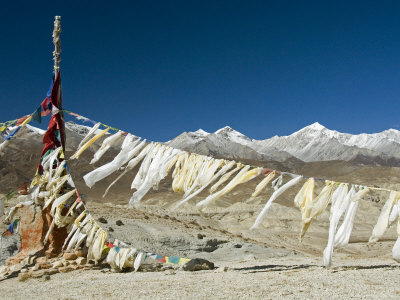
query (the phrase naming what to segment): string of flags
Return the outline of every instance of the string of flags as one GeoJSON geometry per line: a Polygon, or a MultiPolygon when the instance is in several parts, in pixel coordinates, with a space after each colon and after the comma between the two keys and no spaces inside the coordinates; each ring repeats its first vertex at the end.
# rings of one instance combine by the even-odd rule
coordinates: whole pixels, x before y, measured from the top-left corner
{"type": "MultiPolygon", "coordinates": [[[[63,226],[75,223],[66,249],[75,246],[83,234],[89,237],[89,230],[92,235],[90,240],[97,245],[86,243],[92,253],[90,257],[99,258],[103,252],[103,248],[107,249],[111,266],[121,269],[125,263],[130,264],[128,257],[134,256],[142,262],[147,256],[167,262],[182,262],[187,259],[164,256],[150,255],[146,252],[130,248],[120,251],[119,242],[106,242],[107,234],[92,218],[82,202],[76,189],[61,195],[59,194],[62,186],[67,183],[74,187],[64,156],[63,120],[61,113],[66,113],[82,121],[95,124],[84,139],[71,159],[77,158],[96,140],[111,130],[117,132],[103,140],[102,145],[94,155],[92,162],[96,162],[118,139],[124,139],[120,152],[111,163],[102,166],[85,175],[84,179],[89,187],[121,168],[128,170],[133,168],[140,163],[140,168],[132,183],[132,188],[136,189],[130,201],[130,205],[136,205],[151,188],[156,188],[159,182],[171,171],[173,179],[172,187],[174,191],[184,195],[177,208],[210,185],[211,195],[195,205],[201,210],[240,184],[247,182],[262,174],[264,178],[257,186],[252,196],[256,198],[270,182],[274,191],[257,218],[251,229],[258,228],[273,201],[291,187],[299,183],[303,178],[307,180],[296,196],[295,203],[302,213],[302,221],[301,240],[314,218],[321,214],[331,203],[330,218],[330,227],[328,244],[324,252],[324,266],[330,266],[334,247],[347,245],[354,223],[354,218],[359,202],[370,190],[391,192],[390,209],[384,213],[390,216],[390,221],[377,222],[378,232],[384,232],[388,226],[396,220],[400,223],[400,213],[399,197],[391,197],[396,191],[384,188],[351,184],[316,178],[265,168],[256,167],[235,162],[182,151],[156,142],[149,142],[113,127],[108,126],[67,110],[57,109],[58,104],[51,99],[61,99],[60,82],[57,75],[51,93],[50,100],[45,99],[35,113],[2,124],[15,124],[18,129],[32,121],[34,115],[53,115],[44,138],[44,145],[37,174],[30,187],[39,186],[38,191],[54,193],[54,196],[35,194],[35,199],[43,199],[45,208],[53,202],[51,211],[54,218],[54,225],[49,230],[48,236],[54,226],[63,226]],[[315,180],[325,181],[325,186],[318,196],[314,197],[315,180]],[[61,216],[62,207],[70,207],[70,215],[61,216]],[[74,209],[82,206],[85,210],[78,216],[74,214],[74,209]],[[74,194],[78,195],[76,201],[71,203],[67,200],[74,194]],[[283,176],[287,176],[291,179],[283,185],[283,176]],[[97,132],[101,125],[106,129],[97,132]],[[49,191],[47,187],[51,184],[54,188],[49,191]],[[339,222],[344,215],[343,223],[339,222]],[[125,260],[121,263],[122,255],[125,260]],[[66,171],[67,175],[62,176],[66,171]]],[[[398,240],[393,249],[393,258],[400,258],[400,231],[398,240]]],[[[127,172],[123,172],[107,189],[105,194],[116,181],[127,172]]],[[[15,135],[19,130],[14,130],[11,136],[15,135]]]]}
{"type": "MultiPolygon", "coordinates": [[[[62,110],[65,112],[74,117],[78,120],[91,123],[92,124],[100,124],[98,125],[105,127],[103,128],[108,128],[116,133],[120,132],[122,134],[126,136],[128,133],[123,130],[106,124],[101,122],[95,121],[89,118],[67,110],[62,110]]],[[[278,172],[276,173],[279,174],[286,174],[294,176],[301,176],[306,179],[313,178],[317,181],[324,181],[322,182],[330,181],[334,182],[336,181],[331,180],[331,179],[315,177],[298,174],[288,173],[290,172],[285,172],[277,170],[273,170],[268,168],[263,168],[263,170],[267,170],[267,174],[272,171],[278,172]]],[[[381,191],[391,192],[395,190],[386,188],[374,186],[369,186],[363,185],[361,186],[368,187],[370,190],[381,191]]],[[[345,183],[351,185],[355,183],[343,182],[336,182],[338,186],[341,183],[345,183]]],[[[158,143],[160,142],[156,142],[147,140],[147,142],[152,143],[158,143]]],[[[98,130],[101,127],[97,127],[98,130]]],[[[357,185],[358,187],[358,184],[354,184],[357,185]]]]}
{"type": "MultiPolygon", "coordinates": [[[[15,135],[19,130],[19,129],[33,120],[41,123],[41,119],[36,116],[46,116],[50,115],[53,111],[52,106],[50,99],[51,91],[53,84],[52,83],[46,97],[41,104],[34,113],[30,115],[26,115],[17,119],[12,120],[0,123],[0,132],[4,131],[7,127],[13,127],[13,131],[3,138],[6,141],[15,135]]],[[[119,132],[123,135],[127,135],[126,132],[115,127],[107,125],[103,123],[95,121],[89,118],[65,109],[59,111],[64,112],[75,118],[79,121],[88,122],[94,124],[98,124],[102,126],[118,133],[119,132]]],[[[392,192],[394,190],[385,188],[373,186],[367,186],[371,190],[392,192]]],[[[333,181],[328,179],[313,177],[302,175],[297,175],[303,177],[307,179],[309,178],[313,178],[318,181],[333,181]]],[[[286,172],[281,172],[276,170],[277,173],[284,173],[289,174],[286,172]]],[[[352,184],[351,182],[346,184],[352,184]]],[[[1,143],[0,148],[1,150],[1,143]]]]}
{"type": "MultiPolygon", "coordinates": [[[[31,121],[36,119],[28,118],[33,115],[27,115],[18,119],[13,120],[4,122],[5,123],[0,123],[0,132],[5,130],[8,127],[12,127],[17,126],[18,128],[14,128],[14,131],[5,137],[4,136],[4,140],[8,140],[18,132],[19,128],[29,123],[31,121]],[[20,120],[20,122],[17,121],[20,120]]],[[[76,118],[76,120],[90,123],[94,125],[97,124],[104,127],[117,133],[120,132],[121,134],[126,136],[128,134],[125,131],[112,126],[108,125],[104,123],[95,121],[89,118],[62,108],[60,112],[64,112],[71,116],[76,118]]],[[[48,116],[51,112],[51,104],[48,104],[48,99],[47,97],[38,108],[37,111],[41,113],[42,116],[48,116]],[[46,110],[42,107],[47,107],[46,110]]],[[[394,190],[386,188],[373,186],[367,186],[370,190],[390,192],[394,190]]],[[[313,178],[318,181],[332,181],[331,179],[321,178],[308,176],[304,175],[299,175],[306,179],[313,178]]],[[[284,174],[290,174],[287,172],[280,172],[279,170],[275,170],[276,172],[284,174]]],[[[353,184],[348,182],[347,182],[347,184],[353,184]]],[[[265,168],[263,168],[269,170],[271,169],[265,168]]]]}
{"type": "MultiPolygon", "coordinates": [[[[330,225],[328,243],[323,253],[323,264],[327,267],[331,265],[334,248],[346,246],[349,242],[359,201],[364,198],[370,190],[385,191],[392,193],[388,201],[392,203],[397,202],[386,212],[392,215],[392,224],[396,219],[400,227],[400,202],[394,201],[392,195],[398,193],[400,199],[400,193],[390,189],[339,182],[319,178],[307,177],[297,174],[264,168],[254,167],[231,161],[218,159],[175,149],[159,143],[150,142],[146,147],[142,147],[135,151],[140,145],[141,138],[134,139],[132,135],[127,134],[122,144],[120,153],[115,157],[113,161],[90,172],[83,177],[87,185],[91,187],[98,181],[108,176],[125,165],[125,169],[131,169],[142,161],[138,172],[133,180],[131,188],[136,189],[129,203],[131,205],[136,205],[151,187],[157,188],[159,182],[168,174],[169,170],[173,170],[172,176],[173,180],[172,185],[173,191],[185,194],[179,203],[184,203],[198,191],[203,189],[210,184],[217,181],[210,189],[211,195],[196,204],[196,208],[202,209],[238,185],[249,181],[261,174],[266,177],[257,185],[255,194],[259,194],[277,174],[277,179],[272,181],[273,193],[256,219],[254,224],[250,229],[258,228],[274,200],[290,188],[299,183],[303,179],[307,179],[295,197],[295,204],[302,213],[302,227],[300,239],[302,239],[313,220],[331,205],[330,214],[330,225]],[[325,186],[318,196],[314,199],[314,188],[316,179],[325,181],[325,186]],[[237,175],[218,191],[218,187],[227,181],[233,174],[237,175]],[[283,175],[291,178],[283,185],[283,175]],[[223,170],[223,166],[230,166],[222,172],[216,172],[223,170]],[[132,149],[130,155],[126,149],[132,149]]],[[[400,260],[400,229],[398,235],[398,242],[394,245],[392,253],[394,259],[400,260]]],[[[91,129],[85,138],[87,145],[100,136],[91,129]]],[[[383,233],[389,225],[389,222],[380,222],[375,226],[383,233]]],[[[100,151],[103,155],[104,143],[113,137],[108,137],[103,143],[94,156],[100,151]]],[[[86,148],[80,145],[76,153],[82,153],[86,148]]],[[[114,182],[114,181],[107,189],[105,195],[114,182]]],[[[117,180],[126,173],[124,171],[117,180]]]]}

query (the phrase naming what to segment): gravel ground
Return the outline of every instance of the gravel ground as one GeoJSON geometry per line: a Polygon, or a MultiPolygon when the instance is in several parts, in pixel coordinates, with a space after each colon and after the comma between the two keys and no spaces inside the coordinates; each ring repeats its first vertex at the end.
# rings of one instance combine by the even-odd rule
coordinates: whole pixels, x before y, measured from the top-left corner
{"type": "Polygon", "coordinates": [[[211,271],[186,272],[181,270],[149,273],[112,273],[106,270],[75,271],[70,273],[52,275],[50,280],[36,279],[30,279],[25,282],[20,282],[15,278],[0,282],[0,293],[3,299],[103,299],[129,299],[133,298],[150,299],[272,299],[280,298],[293,299],[329,299],[367,299],[400,298],[400,267],[391,261],[358,261],[350,265],[348,261],[339,261],[336,267],[328,270],[318,266],[319,262],[310,258],[298,257],[290,259],[274,259],[233,264],[225,273],[219,270],[211,271]]]}

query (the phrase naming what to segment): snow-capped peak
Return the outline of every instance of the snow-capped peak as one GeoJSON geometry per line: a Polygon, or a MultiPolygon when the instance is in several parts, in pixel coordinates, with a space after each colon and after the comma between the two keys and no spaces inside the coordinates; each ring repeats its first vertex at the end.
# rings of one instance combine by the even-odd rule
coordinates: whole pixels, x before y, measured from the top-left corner
{"type": "Polygon", "coordinates": [[[216,131],[215,132],[214,134],[218,136],[236,143],[247,145],[253,140],[228,126],[226,126],[216,131]]]}
{"type": "Polygon", "coordinates": [[[320,131],[324,129],[326,129],[326,127],[325,127],[318,122],[316,122],[312,124],[304,128],[306,128],[320,131]]]}
{"type": "Polygon", "coordinates": [[[84,125],[80,125],[72,121],[69,121],[65,123],[65,127],[70,130],[80,135],[84,136],[89,132],[90,128],[90,127],[84,125]]]}
{"type": "Polygon", "coordinates": [[[194,132],[194,133],[198,135],[205,136],[209,134],[209,133],[205,131],[202,129],[198,129],[198,130],[194,132]]]}
{"type": "Polygon", "coordinates": [[[222,128],[221,128],[214,132],[215,134],[219,134],[225,132],[231,132],[236,130],[232,129],[230,126],[226,126],[222,128]]]}
{"type": "MultiPolygon", "coordinates": [[[[65,127],[70,130],[82,136],[85,136],[89,131],[92,127],[78,124],[72,121],[69,121],[65,123],[65,127]]],[[[101,129],[97,129],[95,133],[97,134],[97,133],[101,132],[101,129]]]]}
{"type": "Polygon", "coordinates": [[[46,131],[36,127],[32,126],[28,124],[26,124],[26,127],[31,131],[37,133],[41,135],[44,135],[46,131]]]}
{"type": "Polygon", "coordinates": [[[321,138],[323,137],[331,139],[332,138],[339,138],[343,135],[346,135],[337,131],[329,129],[317,122],[314,123],[303,128],[298,131],[297,131],[290,135],[291,136],[303,136],[301,137],[307,136],[311,138],[321,138]]]}

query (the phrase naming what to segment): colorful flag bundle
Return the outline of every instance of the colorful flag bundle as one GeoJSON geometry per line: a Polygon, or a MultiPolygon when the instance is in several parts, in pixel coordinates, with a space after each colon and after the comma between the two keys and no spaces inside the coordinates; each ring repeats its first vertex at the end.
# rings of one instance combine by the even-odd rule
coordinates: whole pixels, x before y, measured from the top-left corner
{"type": "MultiPolygon", "coordinates": [[[[63,116],[61,109],[62,105],[61,75],[59,70],[56,76],[52,85],[49,101],[47,96],[45,100],[42,104],[43,110],[47,113],[50,109],[52,113],[48,128],[43,138],[44,147],[41,154],[38,169],[38,173],[41,174],[43,173],[43,167],[41,163],[43,159],[43,157],[47,155],[56,148],[61,146],[63,151],[65,148],[65,132],[63,116]]],[[[63,160],[62,154],[60,154],[60,159],[63,160]]]]}

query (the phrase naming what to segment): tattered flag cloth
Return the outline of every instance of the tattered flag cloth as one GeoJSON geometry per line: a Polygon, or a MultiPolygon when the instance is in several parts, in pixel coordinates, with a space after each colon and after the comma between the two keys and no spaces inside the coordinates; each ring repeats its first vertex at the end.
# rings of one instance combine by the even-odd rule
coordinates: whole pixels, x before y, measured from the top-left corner
{"type": "Polygon", "coordinates": [[[20,119],[10,121],[0,124],[0,132],[5,130],[7,127],[16,125],[16,126],[11,133],[10,133],[5,137],[4,138],[5,141],[9,140],[19,131],[22,126],[24,126],[29,123],[32,119],[32,115],[26,115],[26,116],[19,118],[20,119]]]}
{"type": "Polygon", "coordinates": [[[19,219],[15,219],[9,226],[7,230],[4,232],[3,232],[2,236],[9,236],[13,234],[17,229],[18,223],[19,223],[19,219]]]}
{"type": "Polygon", "coordinates": [[[31,118],[31,115],[27,115],[22,117],[18,119],[17,118],[17,122],[16,126],[19,126],[24,123],[24,121],[28,119],[30,116],[31,118]]]}
{"type": "Polygon", "coordinates": [[[32,116],[32,120],[37,121],[35,122],[41,123],[41,116],[42,118],[41,114],[42,106],[40,106],[33,112],[32,116]]]}
{"type": "Polygon", "coordinates": [[[81,203],[82,201],[81,197],[77,189],[76,192],[77,197],[76,202],[81,203]]]}
{"type": "Polygon", "coordinates": [[[169,256],[153,255],[149,255],[149,253],[147,256],[157,261],[158,262],[172,264],[183,264],[191,260],[192,259],[184,258],[169,256]]]}
{"type": "Polygon", "coordinates": [[[46,116],[50,114],[51,114],[52,110],[52,106],[50,98],[48,98],[46,97],[41,104],[42,109],[41,116],[46,116]]]}
{"type": "Polygon", "coordinates": [[[28,190],[28,183],[24,182],[26,183],[24,183],[20,186],[18,188],[18,193],[22,195],[28,195],[29,191],[28,190]]]}
{"type": "Polygon", "coordinates": [[[7,201],[11,199],[17,192],[17,190],[15,190],[13,191],[8,194],[7,193],[6,199],[7,201]]]}
{"type": "Polygon", "coordinates": [[[21,127],[19,127],[21,126],[17,127],[9,134],[5,137],[4,136],[4,140],[10,140],[11,138],[12,137],[18,132],[21,127]]]}
{"type": "Polygon", "coordinates": [[[53,87],[54,77],[53,80],[52,80],[48,91],[46,95],[46,98],[42,101],[41,106],[42,109],[41,116],[46,116],[52,113],[52,106],[51,95],[53,87]]]}
{"type": "MultiPolygon", "coordinates": [[[[171,264],[183,264],[191,260],[192,259],[177,257],[160,255],[152,253],[145,253],[144,255],[144,259],[142,260],[151,259],[157,262],[171,264]]],[[[117,253],[122,249],[116,244],[114,244],[108,241],[104,244],[105,248],[108,248],[108,252],[111,249],[115,250],[117,253]]]]}
{"type": "Polygon", "coordinates": [[[62,146],[63,149],[65,149],[65,133],[64,126],[63,117],[58,108],[62,106],[61,76],[60,72],[58,72],[53,83],[50,96],[50,103],[45,99],[44,103],[42,103],[43,110],[50,110],[54,112],[50,120],[48,128],[43,138],[44,147],[41,154],[40,158],[40,162],[38,168],[38,173],[41,174],[43,173],[42,158],[49,150],[53,150],[58,147],[62,146]],[[53,107],[57,108],[54,111],[53,107]]]}

